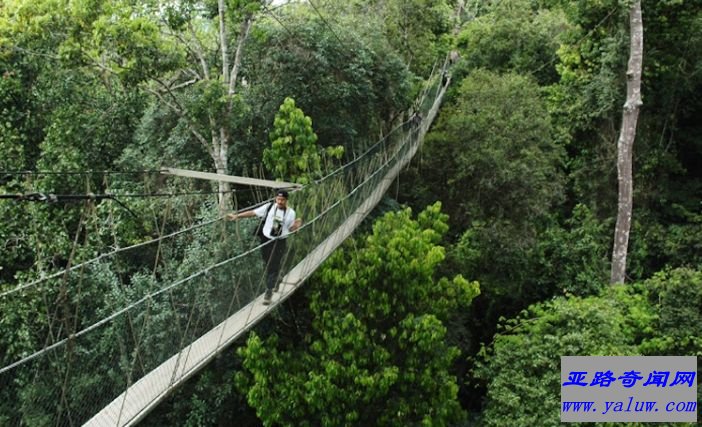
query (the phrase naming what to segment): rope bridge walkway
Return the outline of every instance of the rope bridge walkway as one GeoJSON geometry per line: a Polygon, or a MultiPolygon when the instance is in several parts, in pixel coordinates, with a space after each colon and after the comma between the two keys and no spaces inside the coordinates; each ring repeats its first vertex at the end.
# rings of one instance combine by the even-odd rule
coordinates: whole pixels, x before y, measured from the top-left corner
{"type": "Polygon", "coordinates": [[[154,225],[161,236],[95,256],[51,275],[44,276],[9,289],[0,288],[0,307],[11,307],[14,313],[3,313],[0,325],[18,346],[0,349],[0,425],[61,425],[118,426],[136,424],[166,396],[291,295],[356,228],[379,201],[416,152],[437,113],[449,81],[445,65],[430,80],[419,102],[418,112],[352,161],[325,177],[290,194],[290,203],[307,222],[288,238],[280,288],[270,305],[262,305],[265,280],[260,245],[250,245],[253,221],[225,222],[221,217],[205,220],[187,229],[166,233],[163,223],[154,225]]]}

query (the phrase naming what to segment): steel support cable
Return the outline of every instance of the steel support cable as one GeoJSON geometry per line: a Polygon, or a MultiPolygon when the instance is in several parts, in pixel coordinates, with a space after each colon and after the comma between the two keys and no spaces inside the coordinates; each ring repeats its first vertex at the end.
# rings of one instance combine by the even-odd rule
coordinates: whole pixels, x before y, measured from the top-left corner
{"type": "MultiPolygon", "coordinates": [[[[301,230],[316,225],[318,221],[323,223],[324,221],[320,221],[320,218],[326,218],[328,212],[336,206],[342,200],[337,200],[337,202],[323,211],[311,220],[307,222],[297,231],[293,233],[296,237],[300,235],[301,230]]],[[[272,260],[272,256],[268,258],[264,269],[264,273],[259,281],[257,294],[259,296],[265,284],[267,287],[267,275],[266,273],[272,260]]],[[[250,305],[249,309],[244,320],[245,324],[249,323],[254,310],[254,305],[250,305]]],[[[288,246],[285,256],[286,258],[294,248],[288,246]]],[[[223,328],[219,338],[220,344],[224,334],[224,328],[223,328]]],[[[328,193],[330,198],[334,197],[333,193],[328,193]]],[[[280,271],[276,281],[281,279],[280,271]]],[[[266,312],[273,308],[271,306],[266,312]]],[[[280,265],[284,265],[283,260],[280,265]]],[[[270,243],[273,241],[269,241],[266,243],[270,243]]],[[[282,284],[278,284],[278,286],[282,286],[282,284]]],[[[305,187],[309,188],[309,185],[305,187]]],[[[301,189],[297,191],[303,190],[301,189]]]]}
{"type": "Polygon", "coordinates": [[[324,24],[332,33],[337,40],[346,50],[350,52],[350,50],[337,34],[332,28],[328,22],[320,12],[319,10],[312,0],[308,0],[308,2],[312,7],[316,13],[320,18],[324,24]]]}
{"type": "MultiPolygon", "coordinates": [[[[411,121],[411,119],[401,123],[394,128],[386,135],[369,148],[359,156],[336,170],[314,182],[318,184],[343,171],[358,162],[366,156],[379,145],[383,143],[400,128],[411,121]]],[[[191,195],[198,194],[218,194],[222,192],[215,192],[174,193],[130,194],[122,194],[118,197],[142,197],[165,196],[191,195]]],[[[95,194],[81,195],[55,195],[49,194],[48,198],[54,196],[65,198],[73,197],[77,199],[82,199],[87,198],[92,199],[111,198],[119,194],[109,194],[99,195],[95,194]]],[[[42,200],[47,198],[43,193],[34,193],[42,200]]],[[[0,195],[0,198],[11,197],[16,198],[18,195],[0,195]]],[[[141,244],[122,249],[126,250],[141,245],[141,244]]],[[[0,297],[8,294],[8,292],[0,294],[0,297]]],[[[191,231],[186,229],[181,232],[191,231]]],[[[152,241],[144,243],[154,243],[152,241]]],[[[111,253],[106,253],[105,257],[111,253]]],[[[47,279],[52,277],[47,275],[47,279]]],[[[235,192],[239,190],[231,190],[235,192]]]]}
{"type": "MultiPolygon", "coordinates": [[[[295,38],[297,36],[277,17],[279,16],[275,15],[271,9],[264,5],[263,9],[264,9],[265,14],[266,13],[270,16],[277,22],[281,25],[281,26],[291,37],[295,38]]],[[[281,46],[282,48],[282,45],[278,45],[281,46]]]]}
{"type": "MultiPolygon", "coordinates": [[[[237,311],[240,310],[241,304],[241,300],[239,297],[239,291],[241,287],[241,282],[242,278],[241,277],[237,280],[236,285],[228,306],[226,319],[228,319],[232,313],[232,307],[234,307],[235,299],[238,307],[237,311]]],[[[267,279],[266,276],[266,272],[270,265],[271,257],[268,257],[266,264],[263,269],[263,273],[258,281],[258,285],[254,289],[254,295],[259,295],[267,279]]],[[[224,336],[224,329],[221,330],[220,336],[218,341],[220,345],[224,336]]],[[[247,316],[247,322],[251,314],[250,312],[247,316]]],[[[237,233],[239,229],[237,222],[237,233]]],[[[254,240],[258,238],[257,236],[254,236],[254,240]]],[[[262,247],[260,251],[263,251],[262,247]]]]}
{"type": "Polygon", "coordinates": [[[124,204],[120,202],[117,198],[141,198],[164,197],[173,197],[223,194],[247,192],[251,192],[256,191],[253,189],[234,189],[227,191],[199,191],[187,192],[165,193],[128,193],[124,194],[114,193],[108,193],[98,194],[94,193],[78,194],[59,194],[47,192],[14,193],[0,194],[0,199],[7,199],[21,201],[27,201],[56,203],[62,201],[104,200],[114,200],[124,207],[129,210],[124,204]]]}
{"type": "MultiPolygon", "coordinates": [[[[345,51],[352,52],[348,47],[331,27],[327,21],[320,13],[316,6],[310,0],[309,2],[326,27],[327,27],[343,48],[342,54],[347,60],[351,59],[350,53],[346,53],[345,51]]],[[[273,10],[264,5],[264,11],[280,24],[283,28],[289,35],[293,37],[297,37],[278,17],[277,15],[273,14],[273,10]]],[[[334,62],[330,65],[338,71],[342,71],[334,62]]]]}
{"type": "MultiPolygon", "coordinates": [[[[313,184],[320,184],[328,180],[334,176],[354,165],[367,156],[375,149],[382,144],[384,153],[387,153],[386,141],[400,129],[414,120],[411,118],[398,125],[382,138],[358,157],[320,179],[313,184]]],[[[429,91],[431,85],[427,85],[421,97],[422,103],[423,103],[429,91]]],[[[303,188],[297,191],[299,191],[305,188],[304,186],[303,188]]],[[[430,77],[429,82],[432,80],[430,77]]]]}
{"type": "Polygon", "coordinates": [[[74,171],[43,171],[21,170],[0,170],[0,175],[99,175],[129,175],[152,174],[160,174],[162,170],[146,170],[124,171],[96,170],[74,171]]]}
{"type": "MultiPolygon", "coordinates": [[[[94,263],[119,253],[146,246],[156,243],[162,240],[172,238],[184,233],[200,228],[204,227],[221,220],[222,218],[215,219],[206,221],[174,232],[167,235],[144,242],[120,248],[110,251],[71,267],[40,278],[25,284],[20,285],[12,289],[0,293],[0,298],[37,285],[43,282],[60,276],[83,266],[94,263]]],[[[251,209],[261,205],[263,203],[259,203],[241,209],[245,210],[251,209]]]]}
{"type": "MultiPolygon", "coordinates": [[[[272,260],[272,256],[268,256],[263,269],[263,273],[257,282],[259,284],[255,288],[254,295],[260,295],[263,288],[267,286],[267,271],[270,266],[272,260]]],[[[246,319],[247,323],[249,321],[252,311],[253,310],[249,310],[246,319]]],[[[273,240],[269,240],[266,244],[272,244],[273,240]]],[[[263,248],[260,250],[263,251],[263,248]]]]}
{"type": "MultiPolygon", "coordinates": [[[[326,209],[320,214],[311,221],[310,220],[310,224],[313,223],[317,222],[319,218],[328,213],[332,208],[336,207],[339,203],[339,201],[326,209]]],[[[351,192],[351,194],[355,193],[358,187],[351,192]]],[[[163,239],[156,239],[153,241],[160,241],[163,239]]],[[[154,294],[151,294],[152,297],[158,294],[158,293],[154,294]]],[[[183,231],[182,229],[178,234],[182,233],[183,231]]],[[[172,233],[175,234],[177,233],[172,233]]],[[[79,266],[74,266],[77,267],[79,266]]],[[[206,270],[207,271],[210,269],[206,270]]]]}
{"type": "MultiPolygon", "coordinates": [[[[141,323],[141,330],[137,331],[138,326],[130,313],[127,313],[126,326],[128,332],[125,333],[125,337],[121,347],[121,355],[127,355],[130,351],[128,340],[130,336],[135,348],[130,352],[134,355],[130,367],[130,372],[134,370],[138,362],[140,367],[145,372],[145,367],[139,348],[143,336],[150,319],[150,314],[151,302],[146,304],[146,312],[143,320],[141,323]]],[[[169,215],[170,215],[170,203],[164,213],[161,228],[156,227],[159,238],[163,236],[163,231],[169,215]]],[[[159,263],[160,249],[164,239],[159,239],[156,251],[152,275],[156,273],[156,269],[159,263]]],[[[121,275],[117,275],[119,285],[123,289],[127,288],[122,281],[121,275]]],[[[114,222],[110,222],[115,242],[117,241],[114,222]]],[[[119,360],[120,354],[113,354],[113,361],[112,366],[119,366],[119,363],[114,361],[115,357],[119,360]]],[[[144,176],[144,185],[148,190],[148,180],[144,176]]],[[[107,176],[105,176],[105,188],[110,188],[107,180],[107,176]]],[[[129,379],[125,385],[129,387],[129,379]]],[[[112,209],[110,209],[110,215],[112,215],[112,209]]]]}
{"type": "MultiPolygon", "coordinates": [[[[196,314],[198,293],[194,293],[192,299],[189,303],[190,308],[190,312],[184,329],[178,321],[180,334],[179,342],[180,340],[179,348],[186,348],[186,344],[191,325],[196,314]]],[[[171,375],[171,384],[175,381],[178,368],[181,364],[187,364],[189,354],[184,355],[179,351],[177,362],[171,375]],[[185,359],[181,362],[182,357],[185,359]]],[[[178,313],[177,303],[173,292],[169,292],[168,295],[173,313],[178,313]]],[[[201,321],[204,315],[204,311],[198,311],[199,316],[197,320],[195,320],[196,327],[201,321]]],[[[234,193],[235,207],[235,211],[238,210],[238,201],[236,197],[236,193],[234,193]]],[[[124,407],[120,408],[120,418],[121,418],[124,407]]],[[[210,303],[207,307],[211,310],[212,306],[210,303]]],[[[207,278],[208,272],[204,273],[204,277],[207,278]]]]}
{"type": "MultiPolygon", "coordinates": [[[[44,300],[46,305],[49,336],[46,337],[47,342],[53,337],[51,332],[54,328],[54,322],[59,315],[58,312],[62,303],[65,304],[67,299],[66,286],[68,278],[67,274],[63,274],[59,291],[59,298],[51,304],[45,299],[44,300]],[[53,305],[55,310],[52,317],[50,310],[52,305],[53,305]]],[[[70,266],[73,261],[78,246],[78,242],[81,232],[81,230],[85,223],[86,217],[86,206],[83,206],[81,210],[81,215],[78,222],[71,247],[71,251],[68,258],[68,265],[70,266]]],[[[65,312],[63,317],[67,320],[69,317],[65,312]]],[[[46,298],[49,295],[42,295],[46,298]]],[[[60,327],[57,336],[60,334],[60,327]]],[[[65,325],[67,330],[69,328],[65,325]]]]}
{"type": "MultiPolygon", "coordinates": [[[[179,323],[179,328],[181,332],[178,348],[181,349],[178,354],[178,361],[176,364],[174,369],[171,374],[171,378],[169,384],[174,384],[177,374],[178,368],[181,363],[180,360],[182,356],[184,359],[183,363],[187,363],[187,360],[189,356],[189,352],[184,355],[182,350],[186,345],[186,338],[194,317],[195,315],[195,304],[191,303],[188,317],[184,327],[179,323]]],[[[169,299],[173,305],[174,312],[177,313],[175,305],[175,301],[172,292],[169,292],[169,299]]]]}
{"type": "MultiPolygon", "coordinates": [[[[133,418],[129,418],[133,422],[143,417],[146,412],[162,399],[165,394],[169,391],[170,387],[163,389],[159,388],[157,394],[152,396],[152,400],[148,404],[143,406],[136,402],[137,407],[131,407],[137,411],[136,412],[132,411],[133,418]]],[[[183,372],[179,381],[182,381],[198,369],[218,352],[221,347],[212,348],[210,345],[204,358],[199,358],[195,365],[191,366],[188,370],[183,372]]],[[[418,139],[411,138],[412,147],[405,146],[392,157],[397,158],[397,155],[403,155],[403,163],[406,159],[409,151],[412,153],[416,151],[418,139]]],[[[372,181],[365,180],[367,185],[363,188],[364,192],[369,191],[371,185],[375,188],[378,184],[377,180],[373,179],[372,181]]],[[[145,390],[147,389],[143,385],[151,384],[155,381],[158,382],[158,373],[154,378],[150,372],[148,381],[142,384],[141,388],[145,390]]],[[[256,314],[257,320],[266,315],[266,313],[273,309],[273,306],[269,309],[264,309],[261,313],[256,314]]],[[[336,220],[336,216],[334,213],[333,215],[325,217],[325,223],[336,220]]],[[[117,398],[113,403],[126,398],[126,393],[130,390],[127,390],[124,394],[117,398]]],[[[237,333],[234,335],[229,335],[227,342],[231,342],[232,338],[240,335],[237,333]]],[[[100,413],[100,417],[108,415],[102,412],[109,408],[105,406],[105,409],[100,413]]],[[[95,422],[99,419],[106,420],[103,418],[94,418],[90,421],[95,422]]],[[[422,126],[422,133],[426,131],[427,126],[422,126]]],[[[227,322],[222,323],[216,327],[223,327],[227,322]]],[[[167,363],[173,364],[170,362],[165,362],[160,366],[166,366],[167,363]]],[[[331,243],[327,240],[325,240],[327,244],[331,243]]],[[[302,278],[303,276],[299,276],[298,280],[302,278]]],[[[430,115],[434,114],[432,113],[430,108],[430,115]]],[[[399,172],[398,171],[395,167],[395,172],[399,172]]],[[[384,172],[387,168],[383,168],[384,172]]],[[[366,209],[370,209],[369,205],[366,209]]],[[[304,277],[309,277],[306,274],[304,277]]],[[[278,304],[280,300],[275,303],[278,304]]],[[[168,360],[174,360],[172,358],[168,360]]]]}
{"type": "MultiPolygon", "coordinates": [[[[233,312],[233,308],[236,302],[236,307],[240,307],[236,310],[238,311],[241,306],[240,292],[241,286],[241,282],[243,279],[239,277],[234,288],[233,292],[228,305],[226,317],[228,319],[233,312]]],[[[223,327],[218,340],[218,347],[220,346],[224,337],[224,329],[223,327]]],[[[211,323],[216,324],[216,322],[214,321],[211,323]]]]}
{"type": "MultiPolygon", "coordinates": [[[[45,308],[46,323],[44,326],[47,330],[47,334],[45,338],[45,346],[54,341],[62,334],[64,329],[68,331],[71,329],[70,322],[71,317],[69,311],[67,296],[65,292],[66,276],[64,276],[58,296],[56,300],[52,302],[49,301],[50,295],[43,293],[40,300],[45,308]],[[59,327],[55,327],[55,322],[59,322],[59,327]],[[61,309],[63,315],[59,320],[61,309]],[[52,314],[52,306],[54,310],[52,314]]],[[[55,360],[51,360],[56,366],[65,367],[65,372],[57,372],[52,377],[61,383],[59,387],[60,390],[59,397],[63,407],[68,408],[70,407],[66,398],[67,384],[69,377],[70,367],[57,358],[55,360]],[[63,376],[63,380],[59,379],[63,376]]],[[[81,214],[75,231],[68,262],[71,263],[76,251],[83,227],[86,227],[84,235],[86,240],[88,234],[86,221],[87,213],[87,202],[81,210],[81,214]]],[[[35,387],[38,381],[42,381],[45,379],[40,377],[40,373],[38,370],[33,377],[32,383],[35,387]]],[[[73,353],[70,348],[67,351],[68,358],[72,357],[73,353]]],[[[40,406],[36,399],[33,404],[40,406]]],[[[70,417],[70,410],[68,414],[59,414],[70,417]]]]}
{"type": "MultiPolygon", "coordinates": [[[[205,225],[207,224],[199,224],[199,225],[174,233],[170,234],[172,235],[170,236],[182,233],[190,230],[199,226],[205,225]]],[[[351,163],[354,163],[359,160],[361,159],[359,158],[360,159],[356,159],[351,163]]],[[[144,244],[153,243],[155,240],[154,241],[146,242],[144,244]]],[[[143,244],[139,244],[141,245],[133,245],[132,247],[143,245],[143,244]]],[[[130,248],[122,248],[122,250],[125,250],[130,248]]],[[[383,140],[382,140],[378,142],[383,142],[383,140]]],[[[218,220],[214,220],[213,222],[217,221],[218,220]]],[[[367,150],[368,153],[370,150],[367,150]]],[[[109,255],[107,254],[102,254],[105,255],[109,255]]],[[[347,167],[350,165],[346,165],[347,167]]],[[[367,153],[363,153],[366,154],[368,154],[367,153]]],[[[79,266],[74,266],[77,267],[79,266]]]]}
{"type": "MultiPolygon", "coordinates": [[[[258,281],[258,284],[255,289],[255,295],[259,295],[264,285],[267,285],[267,272],[269,267],[272,260],[272,256],[269,256],[267,260],[263,269],[263,273],[258,281]]],[[[233,302],[234,298],[239,296],[233,294],[228,310],[228,314],[231,314],[231,309],[233,302]]],[[[246,318],[247,323],[250,319],[251,313],[251,309],[246,318]]],[[[224,329],[223,329],[219,339],[220,343],[224,333],[224,329]]],[[[262,253],[264,245],[259,245],[262,253]]],[[[264,242],[267,244],[271,244],[272,240],[268,240],[270,241],[264,242]]],[[[237,289],[239,288],[239,284],[237,281],[237,289]]],[[[271,253],[272,255],[273,248],[271,248],[271,253]]],[[[274,201],[270,203],[276,203],[274,201]]],[[[229,316],[226,317],[229,318],[229,316]]]]}
{"type": "Polygon", "coordinates": [[[390,136],[404,125],[411,121],[411,119],[405,120],[407,121],[401,123],[396,126],[387,134],[368,148],[361,154],[355,158],[319,179],[314,181],[315,184],[318,184],[343,171],[357,163],[380,145],[384,143],[390,136]]]}
{"type": "MultiPolygon", "coordinates": [[[[184,328],[179,322],[180,337],[179,340],[179,348],[182,350],[178,352],[178,357],[171,375],[169,383],[171,385],[177,381],[177,375],[179,367],[186,365],[190,356],[190,350],[191,348],[186,345],[192,342],[188,339],[188,335],[190,332],[191,326],[194,322],[193,330],[197,331],[197,327],[205,314],[203,310],[197,310],[197,300],[200,292],[194,292],[192,295],[192,299],[189,303],[190,308],[186,323],[184,328]],[[183,355],[183,349],[188,348],[187,352],[183,355]]],[[[175,299],[172,291],[168,293],[174,314],[178,312],[175,299]]],[[[202,275],[206,279],[208,275],[207,272],[202,275]]]]}
{"type": "MultiPolygon", "coordinates": [[[[336,33],[331,27],[327,20],[323,17],[316,5],[310,0],[310,4],[313,8],[316,13],[320,18],[323,22],[326,27],[331,31],[334,36],[339,42],[346,50],[350,51],[346,45],[339,37],[336,33]]],[[[279,23],[290,36],[296,37],[294,33],[279,19],[277,15],[273,14],[271,9],[264,5],[264,11],[268,13],[273,19],[279,23]]],[[[378,141],[365,152],[367,152],[384,139],[387,135],[378,141]]],[[[392,133],[396,129],[405,123],[401,123],[389,132],[388,135],[392,133]]],[[[354,163],[358,158],[355,158],[347,163],[346,165],[354,163]]],[[[336,173],[344,167],[342,167],[331,173],[332,174],[336,173]]],[[[335,68],[340,71],[344,71],[333,65],[331,65],[335,68]]],[[[315,181],[316,182],[324,179],[325,177],[315,181]]],[[[277,7],[279,8],[285,5],[282,5],[277,7]]],[[[356,36],[357,40],[359,38],[356,36]]]]}
{"type": "MultiPolygon", "coordinates": [[[[615,7],[604,17],[591,29],[579,39],[575,43],[576,46],[583,42],[586,39],[592,36],[592,34],[610,18],[619,8],[615,7]]],[[[546,67],[555,63],[558,58],[556,57],[544,63],[540,67],[533,71],[526,71],[533,76],[540,71],[546,67]]]]}

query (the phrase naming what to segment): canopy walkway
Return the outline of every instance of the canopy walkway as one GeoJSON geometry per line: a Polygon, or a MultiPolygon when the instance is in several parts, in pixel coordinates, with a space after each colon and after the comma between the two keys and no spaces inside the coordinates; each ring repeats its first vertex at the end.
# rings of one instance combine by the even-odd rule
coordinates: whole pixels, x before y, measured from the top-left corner
{"type": "Polygon", "coordinates": [[[0,407],[0,425],[66,425],[113,426],[134,425],[176,388],[290,296],[357,227],[380,200],[417,151],[437,113],[450,79],[445,66],[433,76],[419,101],[417,112],[358,157],[322,179],[291,193],[290,203],[307,222],[289,237],[280,288],[270,305],[262,305],[265,283],[259,246],[221,247],[214,243],[232,238],[232,227],[235,235],[248,236],[252,225],[245,222],[227,223],[219,218],[145,242],[103,254],[52,275],[40,278],[0,293],[0,298],[15,300],[18,308],[41,300],[46,311],[35,315],[46,336],[36,351],[10,360],[0,359],[0,398],[20,396],[11,414],[0,407]],[[134,271],[130,261],[145,259],[154,263],[153,272],[134,271]],[[208,257],[189,257],[189,248],[210,250],[208,257]],[[108,305],[95,304],[96,299],[108,301],[108,305]]]}

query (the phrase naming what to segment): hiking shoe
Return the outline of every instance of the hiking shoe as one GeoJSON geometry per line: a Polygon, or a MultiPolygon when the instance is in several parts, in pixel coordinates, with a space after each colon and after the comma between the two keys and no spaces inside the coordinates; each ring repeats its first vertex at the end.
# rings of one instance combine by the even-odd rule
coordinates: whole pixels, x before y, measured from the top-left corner
{"type": "Polygon", "coordinates": [[[269,289],[265,292],[263,303],[265,305],[269,305],[271,302],[272,295],[272,291],[269,289]]]}

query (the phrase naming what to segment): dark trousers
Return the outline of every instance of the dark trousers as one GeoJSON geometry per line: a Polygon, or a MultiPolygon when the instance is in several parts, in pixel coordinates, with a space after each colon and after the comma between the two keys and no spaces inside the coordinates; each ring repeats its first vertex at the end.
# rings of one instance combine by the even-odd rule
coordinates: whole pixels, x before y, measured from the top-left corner
{"type": "Polygon", "coordinates": [[[286,249],[286,239],[275,239],[274,241],[262,247],[262,254],[266,269],[266,279],[267,289],[271,290],[274,288],[280,272],[282,262],[286,249]]]}

